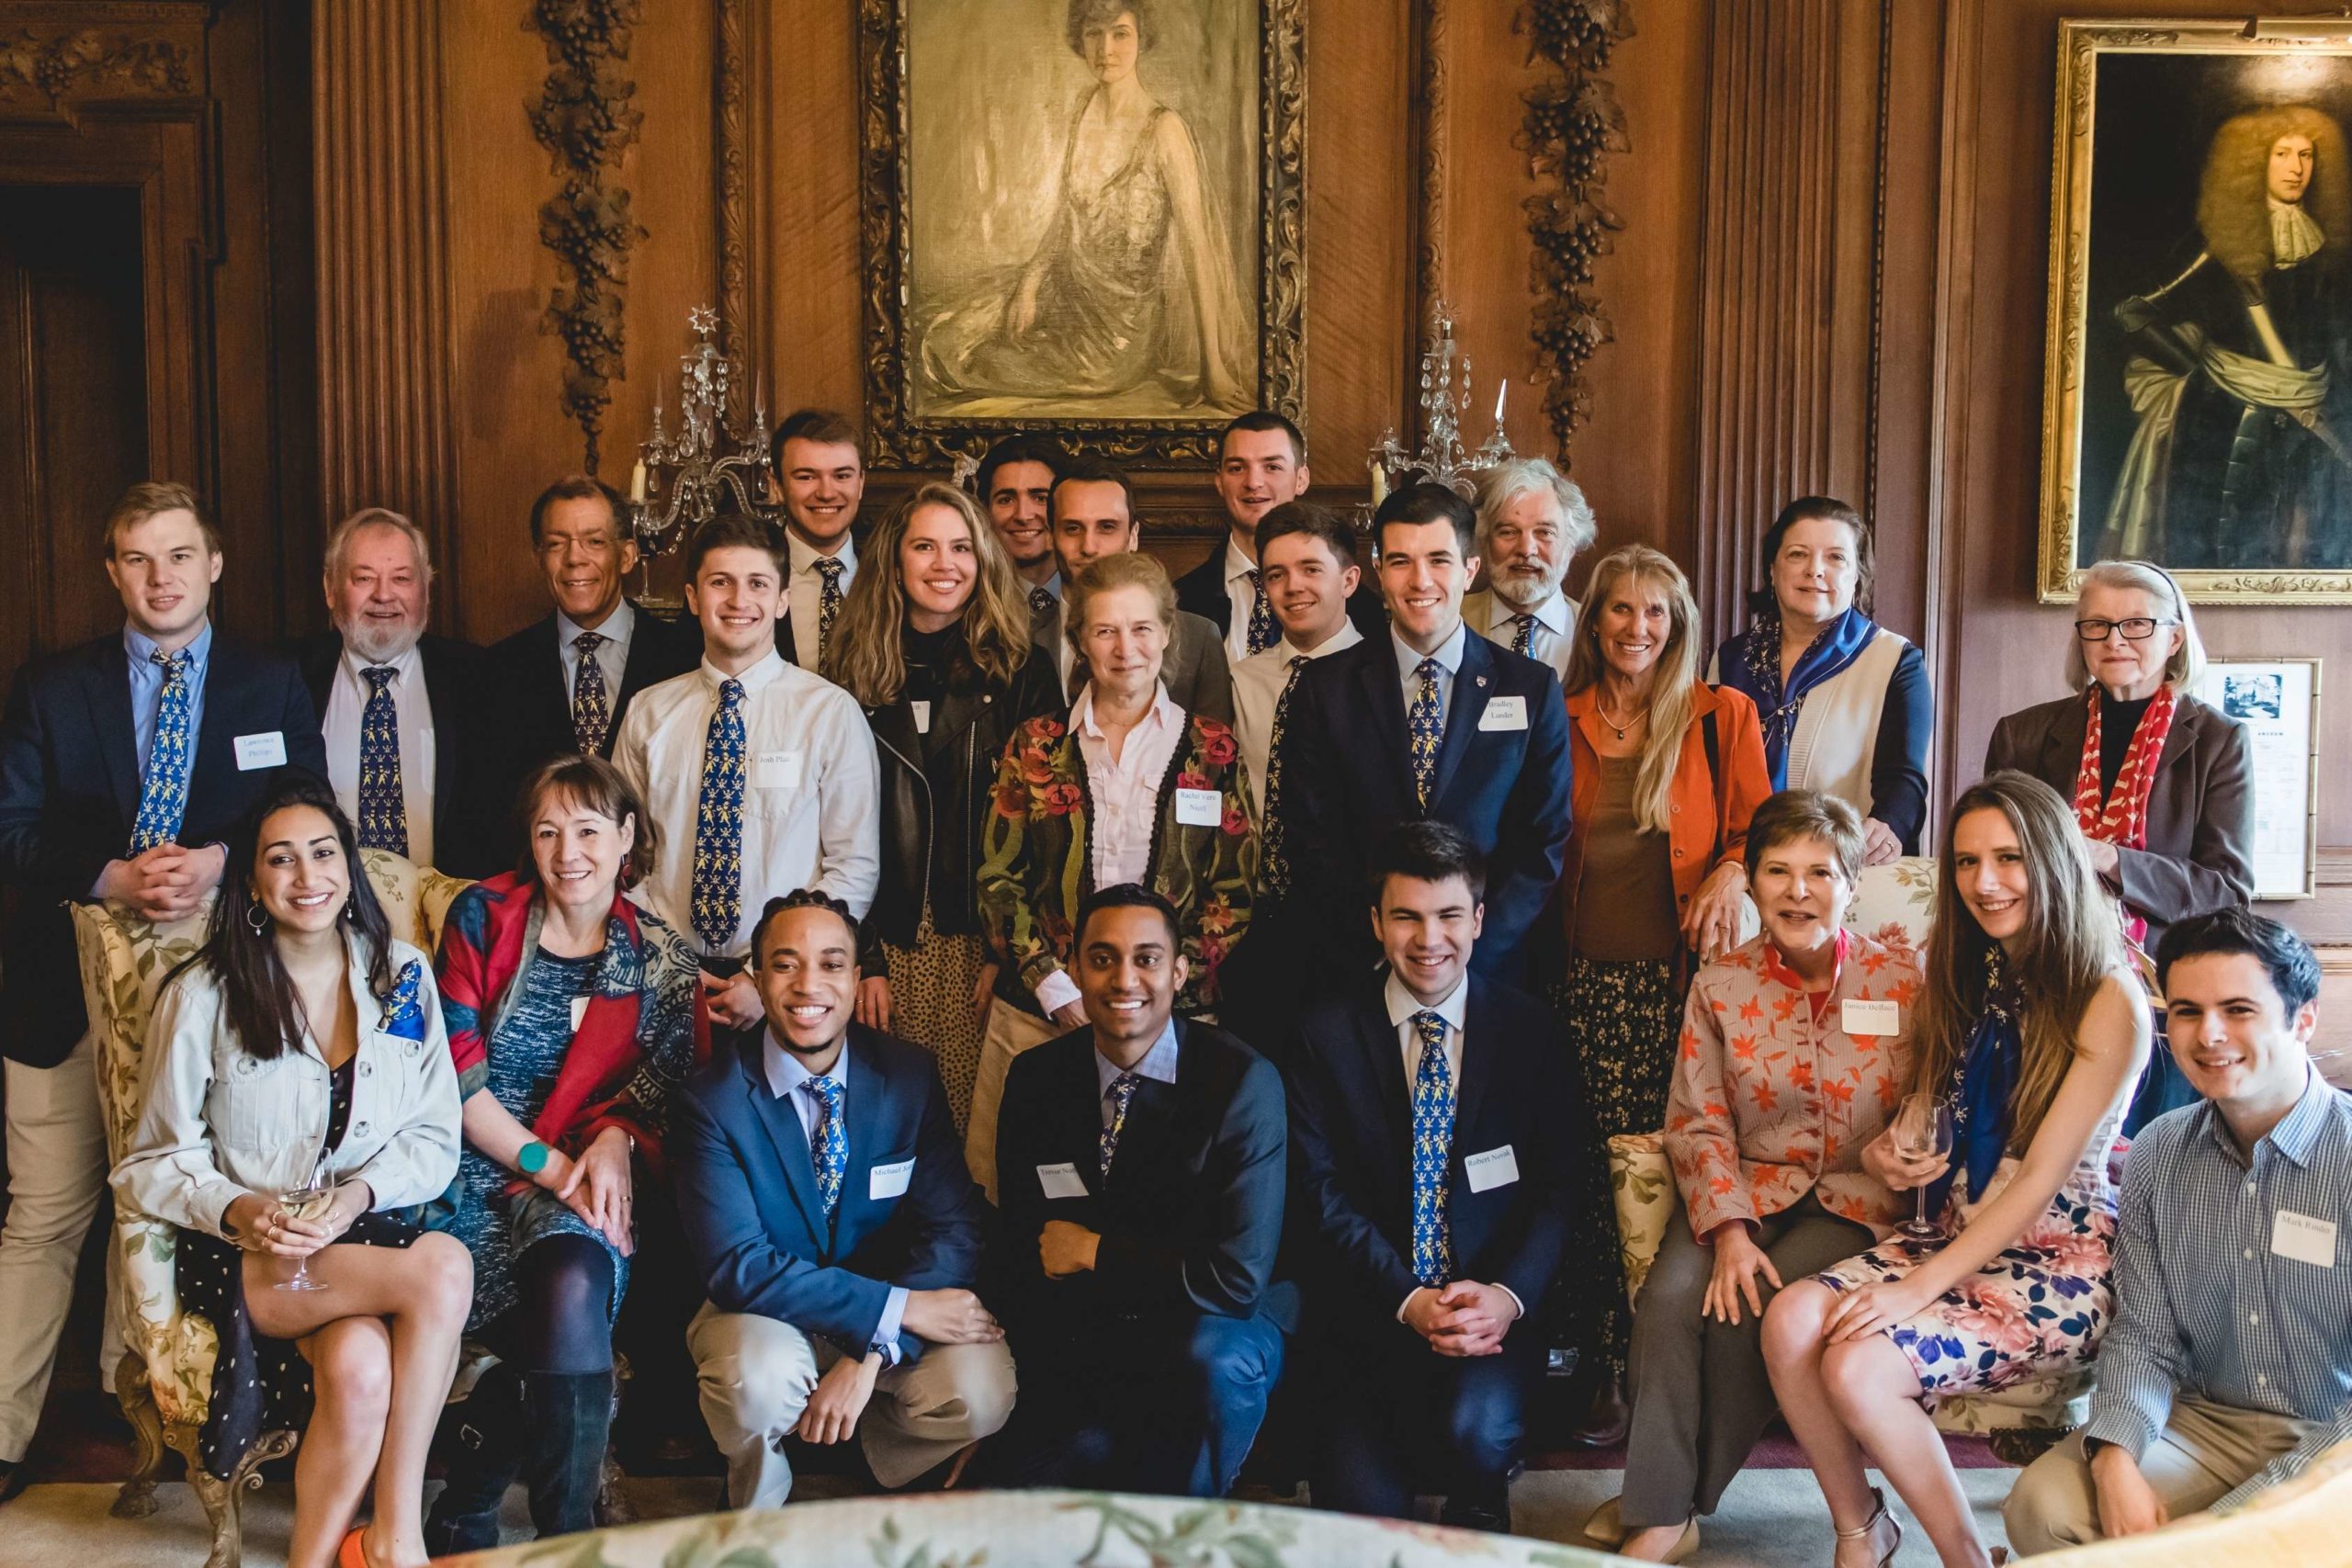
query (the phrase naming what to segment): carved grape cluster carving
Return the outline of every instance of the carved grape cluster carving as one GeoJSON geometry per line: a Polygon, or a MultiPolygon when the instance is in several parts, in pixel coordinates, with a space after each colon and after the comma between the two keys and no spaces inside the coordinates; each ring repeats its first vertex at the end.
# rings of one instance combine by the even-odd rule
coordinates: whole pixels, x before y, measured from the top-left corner
{"type": "Polygon", "coordinates": [[[195,92],[194,63],[188,48],[158,38],[107,34],[88,28],[45,36],[27,27],[12,39],[0,40],[0,97],[8,97],[28,87],[38,93],[53,107],[71,95],[110,91],[142,96],[184,95],[195,92]]]}

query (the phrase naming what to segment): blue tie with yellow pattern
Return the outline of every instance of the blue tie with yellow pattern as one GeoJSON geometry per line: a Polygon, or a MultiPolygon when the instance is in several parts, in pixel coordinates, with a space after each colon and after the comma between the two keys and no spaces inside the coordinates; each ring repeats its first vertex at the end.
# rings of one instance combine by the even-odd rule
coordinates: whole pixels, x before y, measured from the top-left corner
{"type": "Polygon", "coordinates": [[[1250,569],[1247,574],[1253,599],[1246,634],[1246,652],[1253,655],[1273,646],[1281,634],[1270,597],[1263,587],[1260,570],[1250,569]]]}
{"type": "Polygon", "coordinates": [[[400,672],[390,666],[368,666],[361,672],[371,687],[363,713],[360,740],[356,835],[359,847],[378,849],[405,857],[409,852],[397,705],[390,685],[400,672]]]}
{"type": "Polygon", "coordinates": [[[1423,1285],[1437,1287],[1447,1283],[1453,1268],[1448,1213],[1449,1175],[1454,1113],[1454,1090],[1444,1048],[1446,1022],[1436,1011],[1423,1010],[1414,1016],[1421,1047],[1412,1096],[1412,1262],[1416,1279],[1423,1285]]]}
{"type": "Polygon", "coordinates": [[[820,1115],[809,1141],[822,1213],[830,1221],[838,1206],[847,1159],[845,1127],[842,1119],[843,1084],[830,1076],[816,1076],[804,1080],[806,1086],[820,1101],[820,1115]]]}
{"type": "Polygon", "coordinates": [[[1106,1183],[1133,1098],[1142,1079],[1134,1072],[1122,1072],[1114,1078],[1104,1094],[1112,1100],[1112,1117],[1100,1132],[1098,1146],[1100,1176],[1106,1183]]]}
{"type": "Polygon", "coordinates": [[[608,693],[597,650],[608,638],[595,632],[582,632],[573,640],[579,655],[572,698],[571,717],[576,750],[582,755],[602,755],[611,722],[608,693]]]}
{"type": "Polygon", "coordinates": [[[718,954],[733,942],[741,919],[742,817],[746,779],[746,733],[742,712],[746,690],[739,680],[728,679],[720,682],[718,705],[708,723],[697,807],[692,879],[692,917],[694,928],[707,953],[718,954]]]}
{"type": "Polygon", "coordinates": [[[150,753],[128,852],[132,857],[174,840],[178,833],[186,807],[191,757],[189,656],[185,650],[168,654],[157,649],[147,656],[164,671],[150,753]]]}
{"type": "Polygon", "coordinates": [[[1443,731],[1443,718],[1436,680],[1441,667],[1435,659],[1423,659],[1416,669],[1419,685],[1407,715],[1412,772],[1419,805],[1425,811],[1428,807],[1443,731]]]}

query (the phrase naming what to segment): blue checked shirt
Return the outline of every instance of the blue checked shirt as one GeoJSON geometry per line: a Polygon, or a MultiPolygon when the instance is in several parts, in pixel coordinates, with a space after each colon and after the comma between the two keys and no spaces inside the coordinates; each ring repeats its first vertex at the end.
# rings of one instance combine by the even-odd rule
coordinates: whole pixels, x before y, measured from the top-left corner
{"type": "Polygon", "coordinates": [[[2126,1162],[2114,1258],[2115,1314],[2098,1354],[2098,1382],[2085,1438],[2120,1446],[2139,1458],[2165,1428],[2177,1393],[2318,1423],[2313,1434],[2214,1504],[2218,1512],[2300,1473],[2324,1450],[2352,1436],[2352,1100],[2312,1070],[2303,1098],[2245,1159],[2220,1112],[2208,1102],[2173,1111],[2143,1129],[2126,1162]],[[2272,1250],[2282,1210],[2334,1227],[2334,1262],[2326,1268],[2272,1250]]]}

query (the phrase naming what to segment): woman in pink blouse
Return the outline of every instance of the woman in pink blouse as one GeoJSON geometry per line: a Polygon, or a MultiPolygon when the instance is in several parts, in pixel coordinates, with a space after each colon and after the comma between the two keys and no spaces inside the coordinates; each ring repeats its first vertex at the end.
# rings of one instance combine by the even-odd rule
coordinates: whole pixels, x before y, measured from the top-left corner
{"type": "Polygon", "coordinates": [[[1860,1152],[1894,1116],[1908,1060],[1912,1006],[1923,984],[1914,960],[1842,927],[1866,850],[1863,826],[1850,805],[1820,793],[1791,790],[1774,795],[1754,813],[1746,845],[1747,873],[1765,931],[1700,970],[1690,991],[1667,1113],[1666,1145],[1675,1174],[1679,1208],[1639,1297],[1630,1359],[1633,1405],[1624,1495],[1595,1514],[1587,1536],[1634,1559],[1679,1562],[1697,1549],[1696,1516],[1713,1511],[1776,1406],[1759,1337],[1764,1307],[1784,1279],[1803,1280],[1886,1235],[1902,1213],[1896,1195],[1860,1166],[1860,1152]]]}

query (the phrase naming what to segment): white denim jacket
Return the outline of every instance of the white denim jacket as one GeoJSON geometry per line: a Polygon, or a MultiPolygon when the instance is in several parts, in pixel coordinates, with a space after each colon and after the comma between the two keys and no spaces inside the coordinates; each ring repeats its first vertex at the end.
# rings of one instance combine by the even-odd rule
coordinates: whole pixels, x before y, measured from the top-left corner
{"type": "MultiPolygon", "coordinates": [[[[300,1184],[313,1169],[326,1134],[332,1074],[313,1038],[266,1061],[246,1053],[225,1015],[223,992],[214,973],[199,961],[163,988],[150,1023],[148,1098],[128,1152],[110,1178],[117,1194],[143,1214],[219,1236],[229,1203],[247,1191],[271,1198],[300,1184]]],[[[395,940],[390,946],[394,997],[381,1001],[368,989],[366,956],[355,940],[347,975],[358,1021],[352,1108],[345,1135],[329,1166],[332,1180],[367,1180],[377,1210],[401,1209],[441,1196],[456,1174],[460,1145],[460,1107],[457,1081],[431,966],[417,948],[395,940]]]]}

